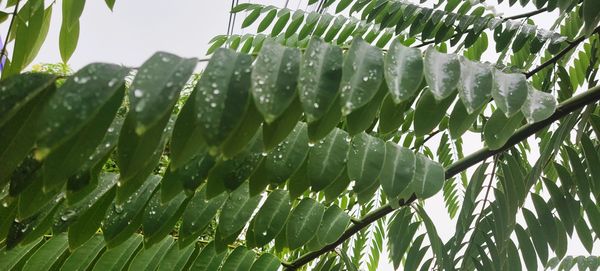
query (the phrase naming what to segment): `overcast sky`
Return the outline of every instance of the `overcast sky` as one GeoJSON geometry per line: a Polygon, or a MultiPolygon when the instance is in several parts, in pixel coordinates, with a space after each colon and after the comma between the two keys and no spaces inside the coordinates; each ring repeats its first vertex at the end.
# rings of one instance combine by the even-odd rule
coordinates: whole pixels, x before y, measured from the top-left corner
{"type": "MultiPolygon", "coordinates": [[[[117,0],[113,13],[108,9],[103,0],[88,0],[81,21],[81,32],[78,46],[69,64],[75,70],[91,62],[104,62],[117,63],[129,66],[139,66],[156,51],[167,51],[182,56],[203,58],[208,47],[208,41],[214,36],[226,33],[231,2],[224,0],[171,0],[166,5],[164,0],[117,0]]],[[[60,4],[54,10],[52,25],[46,41],[34,63],[56,63],[61,61],[58,47],[58,40],[60,25],[60,4]]],[[[454,225],[446,213],[440,192],[438,196],[426,201],[427,210],[434,220],[443,239],[447,240],[454,231],[454,225]]],[[[469,154],[482,146],[478,134],[465,142],[465,154],[469,154]]],[[[531,7],[523,9],[519,5],[512,8],[503,5],[497,10],[508,15],[518,14],[532,10],[531,7]]],[[[545,14],[535,18],[536,22],[547,29],[556,17],[545,14]]],[[[306,0],[289,0],[288,7],[292,9],[306,9],[306,0]]],[[[570,244],[568,254],[586,254],[581,245],[574,242],[570,244]]],[[[250,0],[255,3],[270,4],[282,7],[286,0],[250,0]]],[[[245,33],[239,26],[244,16],[243,12],[238,18],[234,33],[245,33]]],[[[497,56],[491,48],[485,56],[494,61],[497,56]]],[[[381,258],[387,263],[387,252],[381,258]]],[[[240,3],[249,1],[248,0],[240,0],[240,3]]],[[[496,3],[496,0],[487,2],[496,3]]]]}

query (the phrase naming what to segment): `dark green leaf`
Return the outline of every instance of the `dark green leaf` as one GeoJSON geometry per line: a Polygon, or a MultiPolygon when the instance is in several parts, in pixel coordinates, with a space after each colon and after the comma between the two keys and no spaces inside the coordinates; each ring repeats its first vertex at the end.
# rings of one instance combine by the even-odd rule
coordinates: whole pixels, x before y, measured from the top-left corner
{"type": "Polygon", "coordinates": [[[267,123],[271,123],[281,116],[296,97],[296,90],[301,56],[299,50],[294,48],[287,48],[274,42],[267,42],[263,47],[260,54],[257,58],[252,73],[252,93],[257,108],[264,118],[267,123]]]}
{"type": "Polygon", "coordinates": [[[347,158],[350,138],[347,133],[340,129],[336,129],[312,148],[308,156],[307,175],[313,191],[319,191],[323,189],[333,182],[341,173],[344,168],[347,158]]]}
{"type": "Polygon", "coordinates": [[[292,211],[288,220],[286,228],[287,244],[291,249],[296,249],[302,246],[310,240],[317,232],[315,231],[319,226],[322,220],[325,210],[325,206],[310,198],[303,198],[300,202],[292,211]]]}
{"type": "Polygon", "coordinates": [[[195,110],[201,135],[212,148],[217,148],[230,136],[236,137],[232,133],[240,124],[243,115],[247,108],[250,101],[250,77],[252,60],[249,55],[241,54],[228,49],[219,49],[213,55],[196,86],[194,97],[190,97],[195,99],[195,110]]]}
{"type": "Polygon", "coordinates": [[[317,38],[313,38],[309,43],[308,47],[305,51],[300,70],[298,85],[298,92],[300,100],[308,122],[314,122],[324,117],[330,108],[332,108],[338,94],[339,85],[342,74],[342,66],[343,60],[342,51],[339,47],[331,45],[317,38]]]}

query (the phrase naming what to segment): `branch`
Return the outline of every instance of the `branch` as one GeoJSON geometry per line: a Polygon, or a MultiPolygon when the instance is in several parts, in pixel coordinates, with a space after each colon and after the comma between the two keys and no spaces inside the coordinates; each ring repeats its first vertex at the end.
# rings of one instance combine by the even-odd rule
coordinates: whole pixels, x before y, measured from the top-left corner
{"type": "MultiPolygon", "coordinates": [[[[15,22],[17,15],[20,2],[20,0],[17,0],[12,16],[7,32],[3,46],[1,51],[0,52],[0,62],[2,62],[2,60],[5,56],[9,40],[9,37],[15,22]]],[[[8,59],[8,57],[5,58],[8,59]]]]}
{"type": "Polygon", "coordinates": [[[521,14],[503,18],[504,21],[511,20],[516,20],[524,18],[527,18],[547,11],[547,9],[546,7],[537,10],[521,14]]]}
{"type": "MultiPolygon", "coordinates": [[[[514,133],[503,147],[495,150],[484,148],[450,165],[445,171],[445,179],[449,180],[457,174],[482,161],[490,157],[506,150],[533,135],[544,128],[565,116],[589,104],[595,103],[600,100],[600,85],[567,100],[560,104],[554,114],[547,119],[539,122],[525,125],[514,133]]],[[[290,263],[281,264],[288,270],[294,270],[306,264],[324,254],[332,250],[349,239],[356,233],[368,226],[373,222],[385,216],[395,210],[388,204],[387,204],[366,215],[361,219],[347,229],[338,240],[316,251],[307,253],[290,263]]],[[[400,201],[400,206],[405,206],[415,201],[417,197],[413,194],[409,199],[400,201]]]]}

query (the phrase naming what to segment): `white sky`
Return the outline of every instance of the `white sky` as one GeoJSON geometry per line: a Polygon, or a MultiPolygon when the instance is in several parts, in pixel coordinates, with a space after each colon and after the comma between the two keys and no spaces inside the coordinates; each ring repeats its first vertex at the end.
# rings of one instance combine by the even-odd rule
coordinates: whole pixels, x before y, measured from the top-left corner
{"type": "MultiPolygon", "coordinates": [[[[167,51],[181,56],[203,58],[208,46],[208,41],[214,36],[226,33],[231,2],[224,0],[186,0],[168,1],[171,5],[165,5],[165,1],[153,0],[117,0],[113,13],[108,9],[102,0],[87,1],[81,20],[81,32],[78,46],[69,64],[75,70],[92,62],[106,62],[122,64],[128,66],[139,66],[156,51],[167,51]]],[[[56,63],[61,61],[58,47],[58,40],[60,25],[60,4],[54,10],[52,24],[46,41],[34,63],[56,63]]],[[[454,232],[454,224],[448,217],[440,191],[439,195],[426,201],[426,209],[436,224],[441,238],[447,240],[454,232]]],[[[482,147],[478,134],[466,137],[464,149],[466,155],[482,147]]],[[[533,10],[533,7],[523,8],[517,5],[511,8],[504,5],[497,9],[509,16],[533,10]]],[[[579,242],[570,242],[567,255],[583,255],[587,254],[579,242]]],[[[537,23],[547,29],[556,17],[546,14],[534,18],[537,23]]],[[[306,0],[289,0],[289,9],[306,9],[306,0]]],[[[249,0],[253,3],[272,4],[281,8],[286,0],[249,0]]],[[[237,19],[237,23],[234,33],[253,32],[249,30],[241,30],[240,25],[244,16],[243,12],[237,19]]],[[[391,266],[387,262],[387,255],[385,246],[382,258],[382,270],[390,270],[391,266]]],[[[493,49],[489,49],[484,58],[495,62],[497,55],[493,49]]],[[[0,33],[6,32],[4,23],[0,33]]],[[[248,0],[240,0],[241,4],[248,0]]],[[[493,4],[497,1],[487,1],[493,4]]],[[[595,253],[600,252],[597,247],[595,253]]]]}

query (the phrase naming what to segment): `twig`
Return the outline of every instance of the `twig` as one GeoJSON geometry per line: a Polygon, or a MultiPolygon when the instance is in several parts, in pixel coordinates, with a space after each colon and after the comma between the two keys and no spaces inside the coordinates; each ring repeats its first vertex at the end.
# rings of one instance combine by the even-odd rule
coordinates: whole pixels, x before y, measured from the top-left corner
{"type": "MultiPolygon", "coordinates": [[[[582,35],[573,41],[565,48],[560,52],[554,56],[554,57],[543,63],[534,69],[526,73],[525,74],[527,78],[528,78],[547,67],[555,63],[563,57],[570,51],[576,47],[585,40],[587,39],[587,35],[582,35]]],[[[597,33],[600,31],[600,27],[599,28],[595,28],[597,29],[592,33],[597,33]]]]}
{"type": "Polygon", "coordinates": [[[531,17],[536,15],[547,11],[548,9],[546,7],[533,11],[521,14],[503,18],[503,21],[512,20],[517,20],[519,19],[531,17]]]}
{"type": "MultiPolygon", "coordinates": [[[[2,50],[0,52],[0,63],[2,60],[2,58],[6,57],[5,56],[9,40],[9,37],[15,22],[17,16],[18,10],[20,4],[20,0],[17,0],[12,16],[8,29],[3,46],[2,50]]],[[[8,58],[8,56],[6,56],[7,60],[8,58]]]]}

